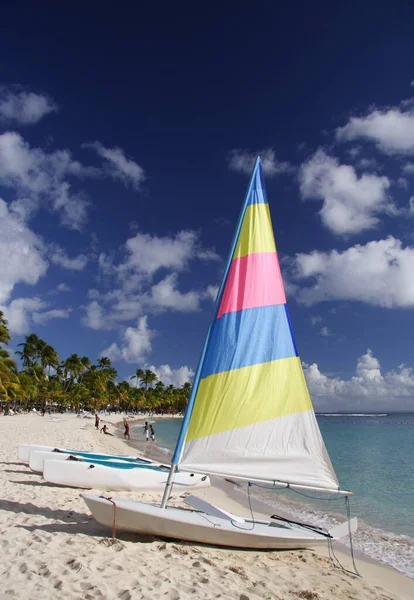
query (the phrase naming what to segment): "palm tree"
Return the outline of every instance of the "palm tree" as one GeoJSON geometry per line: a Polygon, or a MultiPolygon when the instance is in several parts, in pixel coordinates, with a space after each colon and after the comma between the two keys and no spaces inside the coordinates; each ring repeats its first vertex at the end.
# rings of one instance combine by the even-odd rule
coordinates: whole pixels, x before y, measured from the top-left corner
{"type": "Polygon", "coordinates": [[[11,338],[11,336],[8,327],[8,323],[4,316],[4,312],[0,311],[0,343],[5,344],[7,345],[11,338]]]}
{"type": "Polygon", "coordinates": [[[155,373],[148,369],[147,369],[144,374],[141,378],[142,381],[145,386],[146,390],[158,379],[158,377],[155,373]]]}
{"type": "Polygon", "coordinates": [[[59,358],[57,353],[55,349],[49,344],[44,344],[46,345],[42,347],[41,362],[43,369],[48,368],[48,374],[50,378],[50,371],[52,367],[56,369],[59,363],[59,358]]]}
{"type": "Polygon", "coordinates": [[[75,353],[67,358],[61,365],[61,370],[63,377],[63,383],[65,391],[69,389],[74,382],[78,380],[79,376],[84,370],[84,366],[80,357],[75,353]]]}
{"type": "Polygon", "coordinates": [[[31,334],[26,336],[25,337],[25,341],[17,345],[22,348],[21,352],[20,349],[14,353],[21,357],[24,369],[29,369],[35,361],[36,362],[39,356],[39,342],[41,342],[40,338],[35,334],[31,334]]]}
{"type": "Polygon", "coordinates": [[[136,379],[136,386],[137,388],[139,383],[141,380],[141,386],[145,375],[145,372],[141,369],[137,369],[134,375],[129,378],[132,379],[136,379]]]}
{"type": "Polygon", "coordinates": [[[20,384],[15,361],[11,358],[7,351],[0,347],[0,400],[8,402],[15,398],[19,390],[20,384]]]}

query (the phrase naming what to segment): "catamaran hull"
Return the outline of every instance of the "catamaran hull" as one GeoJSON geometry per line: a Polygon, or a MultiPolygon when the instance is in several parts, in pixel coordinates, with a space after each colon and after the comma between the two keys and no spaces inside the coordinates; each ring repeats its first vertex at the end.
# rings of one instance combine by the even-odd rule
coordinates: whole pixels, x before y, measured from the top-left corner
{"type": "Polygon", "coordinates": [[[53,451],[55,447],[53,446],[36,445],[28,444],[20,444],[18,451],[19,460],[24,463],[29,464],[30,455],[31,451],[53,451]]]}
{"type": "Polygon", "coordinates": [[[42,473],[45,460],[52,460],[59,461],[68,460],[71,456],[75,456],[81,460],[85,460],[91,462],[108,462],[115,461],[129,465],[138,465],[153,464],[153,461],[144,460],[146,461],[144,463],[141,458],[116,455],[108,455],[92,453],[86,453],[63,451],[56,452],[50,451],[32,451],[30,452],[29,463],[29,468],[35,472],[42,473]]]}
{"type": "MultiPolygon", "coordinates": [[[[102,460],[119,460],[131,462],[135,462],[136,461],[149,464],[154,464],[154,461],[141,456],[137,456],[117,455],[101,453],[96,453],[89,451],[72,450],[65,448],[58,448],[55,446],[48,446],[25,444],[20,444],[18,453],[19,459],[22,462],[30,465],[32,454],[36,452],[48,452],[53,453],[51,457],[54,460],[59,460],[63,454],[80,456],[86,458],[102,460]]],[[[35,470],[41,472],[43,469],[43,465],[40,470],[31,466],[35,470]]],[[[37,460],[34,457],[33,461],[37,460]]],[[[32,462],[33,466],[36,463],[32,462]]]]}
{"type": "Polygon", "coordinates": [[[112,502],[103,497],[86,494],[81,494],[89,509],[96,520],[109,528],[115,527],[117,531],[125,531],[154,536],[229,547],[265,549],[303,549],[327,544],[327,537],[302,528],[284,525],[280,526],[274,523],[254,523],[246,521],[242,523],[237,523],[229,519],[213,516],[199,511],[169,507],[163,509],[155,505],[122,499],[112,499],[112,502]]]}
{"type": "MultiPolygon", "coordinates": [[[[76,487],[86,489],[97,489],[107,491],[140,491],[149,490],[156,491],[164,489],[168,478],[168,469],[146,468],[115,468],[100,464],[66,461],[44,460],[43,476],[46,481],[68,487],[76,487]]],[[[209,477],[201,474],[178,472],[175,477],[174,491],[189,491],[195,488],[206,487],[210,485],[209,477]]]]}

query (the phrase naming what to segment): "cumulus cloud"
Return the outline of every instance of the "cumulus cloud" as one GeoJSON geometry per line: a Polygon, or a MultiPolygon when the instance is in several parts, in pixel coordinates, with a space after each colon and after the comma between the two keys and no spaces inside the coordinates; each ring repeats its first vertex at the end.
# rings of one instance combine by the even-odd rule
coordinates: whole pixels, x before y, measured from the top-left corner
{"type": "Polygon", "coordinates": [[[358,358],[355,375],[349,379],[342,379],[338,377],[330,377],[322,373],[316,363],[310,365],[304,364],[304,372],[313,401],[316,410],[342,411],[359,410],[371,412],[375,410],[403,410],[412,409],[412,403],[414,395],[414,374],[413,369],[402,364],[395,370],[391,370],[383,374],[379,361],[369,348],[366,353],[358,358]]]}
{"type": "Polygon", "coordinates": [[[153,306],[160,309],[173,309],[180,312],[189,312],[196,311],[199,307],[200,297],[200,293],[196,291],[192,291],[184,293],[180,292],[177,288],[177,276],[174,272],[166,277],[151,288],[151,298],[153,306]]]}
{"type": "Polygon", "coordinates": [[[69,292],[71,291],[71,287],[66,284],[62,282],[63,283],[58,284],[56,288],[56,291],[59,292],[69,292]]]}
{"type": "Polygon", "coordinates": [[[327,326],[323,326],[320,330],[320,335],[324,337],[328,337],[331,336],[331,331],[327,326]]]}
{"type": "Polygon", "coordinates": [[[18,86],[0,86],[0,121],[8,123],[17,123],[25,125],[35,124],[46,115],[58,110],[57,104],[50,98],[44,94],[38,94],[27,91],[18,86]]]}
{"type": "Polygon", "coordinates": [[[318,316],[313,316],[315,317],[311,317],[311,325],[313,326],[317,324],[322,322],[322,317],[318,316]]]}
{"type": "Polygon", "coordinates": [[[122,360],[129,363],[141,363],[151,353],[152,345],[151,341],[155,333],[153,330],[149,329],[147,322],[147,317],[145,315],[139,319],[136,327],[127,327],[122,334],[122,344],[113,343],[107,348],[101,352],[101,356],[106,356],[115,362],[122,360]]]}
{"type": "Polygon", "coordinates": [[[192,259],[209,260],[219,260],[218,256],[213,249],[206,249],[201,246],[198,235],[195,231],[185,230],[171,236],[161,236],[139,233],[126,241],[125,248],[125,259],[116,267],[120,278],[128,278],[132,275],[140,274],[151,276],[161,269],[168,269],[176,271],[184,271],[192,259]]]}
{"type": "Polygon", "coordinates": [[[176,369],[170,367],[168,364],[158,366],[157,368],[153,365],[148,367],[148,369],[155,373],[159,380],[163,382],[165,386],[173,385],[174,387],[179,388],[183,386],[186,383],[191,381],[194,375],[194,371],[190,368],[186,366],[183,366],[176,369]]]}
{"type": "Polygon", "coordinates": [[[351,117],[346,125],[336,130],[336,137],[338,141],[350,141],[360,139],[365,139],[373,142],[377,145],[378,149],[387,154],[404,154],[409,155],[414,153],[414,109],[412,101],[406,101],[398,107],[391,107],[383,109],[374,109],[364,116],[356,117],[351,117]]]}
{"type": "Polygon", "coordinates": [[[140,185],[145,179],[145,172],[143,168],[134,161],[126,156],[124,150],[118,147],[111,148],[107,148],[97,141],[83,145],[86,147],[94,149],[100,157],[104,159],[107,171],[110,176],[121,181],[126,185],[130,185],[137,189],[141,186],[140,185]]]}
{"type": "Polygon", "coordinates": [[[39,324],[44,324],[53,319],[67,319],[70,315],[73,309],[69,308],[63,309],[54,309],[39,313],[40,312],[34,312],[32,316],[34,323],[39,324]]]}
{"type": "Polygon", "coordinates": [[[402,168],[402,172],[406,175],[413,175],[414,173],[414,163],[406,163],[402,168]]]}
{"type": "Polygon", "coordinates": [[[293,263],[294,279],[302,285],[296,289],[295,297],[298,301],[308,305],[331,300],[343,300],[360,301],[368,304],[389,308],[414,306],[414,280],[412,275],[414,260],[414,247],[404,247],[401,241],[390,236],[383,240],[369,242],[364,245],[355,245],[342,252],[335,250],[328,252],[314,251],[308,254],[297,254],[293,263]]]}
{"type": "Polygon", "coordinates": [[[256,160],[257,156],[260,156],[262,164],[263,172],[269,177],[274,177],[283,174],[292,172],[294,168],[289,162],[277,160],[274,150],[270,148],[255,152],[252,152],[248,150],[236,149],[231,150],[228,154],[227,159],[230,170],[241,172],[250,175],[256,160]]]}
{"type": "Polygon", "coordinates": [[[319,213],[323,223],[332,233],[340,235],[357,234],[365,230],[372,229],[379,223],[378,214],[383,213],[393,214],[395,209],[387,194],[390,184],[389,178],[372,174],[363,174],[360,178],[351,165],[341,165],[337,159],[326,154],[324,150],[319,149],[310,159],[301,166],[299,178],[301,196],[305,199],[323,200],[322,208],[319,213]]]}
{"type": "Polygon", "coordinates": [[[107,314],[103,307],[97,300],[94,300],[84,307],[85,311],[85,315],[82,319],[83,324],[88,327],[95,330],[101,330],[110,329],[114,327],[114,323],[112,319],[108,319],[107,314]]]}
{"type": "Polygon", "coordinates": [[[72,258],[68,257],[66,253],[62,248],[55,246],[51,255],[50,259],[53,264],[57,265],[69,270],[80,271],[84,270],[88,262],[88,258],[85,254],[80,254],[72,258]]]}
{"type": "Polygon", "coordinates": [[[84,324],[94,329],[112,329],[117,327],[119,323],[136,319],[144,314],[172,311],[187,312],[198,310],[201,302],[205,300],[212,300],[218,289],[214,286],[200,289],[183,291],[179,289],[178,273],[188,269],[192,261],[219,261],[220,258],[213,249],[203,247],[196,231],[181,231],[171,236],[161,236],[139,233],[127,240],[119,252],[121,260],[115,261],[115,255],[100,254],[98,262],[104,286],[110,287],[109,291],[102,293],[95,289],[88,291],[89,304],[84,307],[86,313],[83,319],[84,324]]]}
{"type": "Polygon", "coordinates": [[[81,177],[96,174],[96,169],[85,167],[73,159],[71,153],[67,150],[59,150],[48,153],[39,148],[32,148],[17,132],[7,132],[0,135],[0,179],[3,185],[14,189],[16,198],[12,205],[12,209],[23,218],[29,218],[42,206],[60,214],[61,223],[71,229],[80,230],[86,222],[87,217],[88,202],[81,192],[73,193],[67,178],[71,176],[81,177]]]}
{"type": "Polygon", "coordinates": [[[34,313],[48,307],[47,303],[36,297],[32,298],[19,298],[12,301],[7,305],[0,306],[0,308],[3,312],[6,319],[7,319],[9,328],[12,333],[20,335],[27,333],[30,329],[34,313]]]}
{"type": "Polygon", "coordinates": [[[45,259],[45,248],[41,238],[31,231],[22,219],[11,211],[4,201],[0,199],[0,303],[7,302],[16,284],[21,283],[35,285],[47,271],[49,265],[45,259]]]}

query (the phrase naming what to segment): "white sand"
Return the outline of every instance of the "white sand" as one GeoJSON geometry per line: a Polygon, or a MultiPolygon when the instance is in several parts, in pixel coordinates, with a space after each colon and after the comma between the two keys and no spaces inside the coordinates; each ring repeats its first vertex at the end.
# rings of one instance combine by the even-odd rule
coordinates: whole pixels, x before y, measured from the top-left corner
{"type": "MultiPolygon", "coordinates": [[[[113,543],[109,537],[109,531],[95,522],[79,496],[79,490],[58,487],[47,483],[17,460],[18,443],[31,443],[128,454],[132,451],[121,440],[95,432],[93,419],[82,419],[67,415],[56,417],[28,415],[0,418],[0,598],[40,599],[59,598],[85,600],[99,598],[124,600],[146,598],[186,599],[270,599],[275,600],[414,599],[414,581],[380,565],[359,560],[357,565],[364,578],[360,579],[336,569],[322,552],[305,551],[283,552],[235,551],[119,534],[120,539],[113,543]]],[[[222,491],[210,488],[207,493],[209,499],[236,512],[240,507],[222,491]]],[[[134,494],[117,494],[130,497],[134,494]]],[[[347,560],[340,554],[341,561],[347,560]]]]}

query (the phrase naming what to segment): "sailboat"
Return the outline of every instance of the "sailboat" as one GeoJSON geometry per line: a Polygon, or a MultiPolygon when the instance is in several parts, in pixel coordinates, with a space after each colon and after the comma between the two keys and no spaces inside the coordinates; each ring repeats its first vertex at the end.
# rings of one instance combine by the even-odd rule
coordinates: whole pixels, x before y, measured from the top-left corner
{"type": "Polygon", "coordinates": [[[348,496],[352,492],[341,490],[318,426],[294,339],[275,242],[260,159],[255,164],[216,301],[214,316],[205,341],[161,504],[156,504],[84,494],[82,496],[96,520],[109,527],[152,535],[233,547],[287,549],[312,547],[343,536],[357,527],[356,519],[343,523],[328,531],[275,517],[265,521],[240,517],[194,496],[185,499],[190,508],[167,506],[177,469],[239,480],[272,488],[286,488],[348,496]]]}

